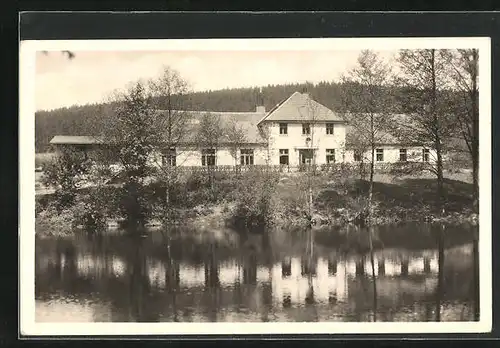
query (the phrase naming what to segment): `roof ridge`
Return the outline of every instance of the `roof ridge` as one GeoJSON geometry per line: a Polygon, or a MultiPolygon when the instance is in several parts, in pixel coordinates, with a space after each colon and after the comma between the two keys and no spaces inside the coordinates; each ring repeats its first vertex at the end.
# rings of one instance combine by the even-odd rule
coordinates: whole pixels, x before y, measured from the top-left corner
{"type": "Polygon", "coordinates": [[[283,105],[295,95],[297,94],[301,95],[302,94],[297,91],[293,92],[288,98],[284,99],[280,102],[267,113],[266,113],[262,119],[257,122],[257,126],[258,125],[271,115],[271,114],[275,112],[283,105]]]}
{"type": "MultiPolygon", "coordinates": [[[[171,110],[177,112],[197,113],[209,113],[228,114],[261,114],[261,112],[253,111],[218,111],[200,110],[171,110]]],[[[169,111],[166,109],[156,109],[156,111],[169,111]]]]}

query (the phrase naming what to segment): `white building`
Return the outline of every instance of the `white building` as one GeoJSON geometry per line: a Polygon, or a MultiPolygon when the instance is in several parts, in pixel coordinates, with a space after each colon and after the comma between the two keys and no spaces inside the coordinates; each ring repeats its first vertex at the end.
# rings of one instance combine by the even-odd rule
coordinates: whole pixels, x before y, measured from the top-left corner
{"type": "MultiPolygon", "coordinates": [[[[234,123],[238,124],[245,133],[245,139],[236,148],[228,137],[221,139],[217,148],[196,145],[196,130],[193,130],[192,139],[176,149],[172,149],[168,157],[171,164],[178,166],[205,166],[264,165],[268,164],[295,167],[306,164],[326,165],[336,163],[370,162],[369,152],[359,153],[354,148],[352,140],[354,128],[347,125],[341,116],[310,98],[308,94],[296,92],[266,113],[264,106],[257,106],[256,112],[210,112],[210,114],[218,117],[224,127],[234,123]]],[[[420,146],[404,147],[395,138],[387,134],[376,148],[375,161],[380,164],[412,161],[413,162],[433,162],[435,159],[434,150],[420,146]]],[[[96,139],[86,136],[55,136],[50,143],[56,146],[74,146],[84,149],[88,149],[100,143],[96,139]]],[[[189,112],[195,126],[206,112],[189,112]]],[[[154,159],[158,162],[158,156],[154,159]]]]}

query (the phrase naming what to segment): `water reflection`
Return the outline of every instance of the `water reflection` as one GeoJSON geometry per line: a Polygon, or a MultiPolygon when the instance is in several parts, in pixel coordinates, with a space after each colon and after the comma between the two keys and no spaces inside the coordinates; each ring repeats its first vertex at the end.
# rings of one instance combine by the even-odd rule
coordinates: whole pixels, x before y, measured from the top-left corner
{"type": "Polygon", "coordinates": [[[274,245],[270,240],[268,248],[227,247],[216,243],[198,243],[192,240],[173,240],[167,244],[153,235],[143,239],[114,234],[97,239],[79,235],[71,240],[36,240],[36,279],[37,321],[130,321],[143,322],[176,321],[189,322],[214,321],[438,321],[478,319],[477,240],[457,246],[448,246],[441,230],[436,230],[436,244],[420,250],[389,248],[375,252],[372,261],[370,255],[344,254],[334,245],[318,242],[306,231],[295,243],[274,245]]]}

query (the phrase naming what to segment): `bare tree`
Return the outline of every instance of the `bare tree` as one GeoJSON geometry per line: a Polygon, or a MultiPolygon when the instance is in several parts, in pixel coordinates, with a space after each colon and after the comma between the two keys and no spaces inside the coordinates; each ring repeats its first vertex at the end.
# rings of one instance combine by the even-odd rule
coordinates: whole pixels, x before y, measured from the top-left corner
{"type": "Polygon", "coordinates": [[[208,112],[203,114],[199,123],[197,135],[197,143],[202,152],[202,161],[205,161],[204,165],[207,167],[209,173],[211,190],[215,200],[216,196],[214,172],[214,168],[217,164],[217,158],[218,152],[225,138],[226,133],[222,119],[219,115],[208,112]]]}
{"type": "Polygon", "coordinates": [[[163,198],[162,217],[164,224],[169,225],[173,219],[172,214],[171,190],[177,182],[177,177],[178,159],[185,144],[190,143],[193,129],[191,114],[186,111],[188,104],[187,94],[190,92],[188,82],[182,78],[178,72],[168,67],[164,67],[162,74],[157,78],[148,80],[148,93],[150,94],[151,106],[157,113],[153,120],[155,122],[157,141],[155,144],[155,154],[153,164],[156,170],[157,178],[165,192],[163,198]]]}
{"type": "Polygon", "coordinates": [[[455,104],[454,113],[457,117],[458,125],[458,132],[461,138],[465,141],[472,163],[473,192],[474,204],[475,209],[477,210],[479,189],[478,184],[479,144],[479,80],[479,53],[478,49],[460,49],[449,53],[448,57],[449,61],[448,65],[453,83],[452,89],[459,94],[455,104]]]}
{"type": "Polygon", "coordinates": [[[319,112],[320,104],[316,103],[307,93],[306,97],[305,110],[303,110],[299,106],[299,113],[306,122],[308,122],[306,128],[309,127],[309,134],[306,133],[307,137],[306,140],[306,144],[310,153],[311,157],[309,165],[307,169],[307,179],[308,201],[307,218],[309,227],[312,227],[313,221],[314,199],[313,177],[316,173],[316,157],[317,155],[315,149],[314,136],[316,123],[319,116],[319,112]]]}
{"type": "Polygon", "coordinates": [[[368,150],[370,154],[369,186],[366,216],[369,226],[371,226],[373,211],[373,188],[375,165],[375,151],[376,147],[388,133],[392,118],[389,106],[390,99],[387,92],[391,82],[391,70],[388,64],[381,59],[373,51],[363,50],[358,58],[357,65],[342,78],[342,114],[349,127],[354,128],[349,140],[354,144],[354,148],[363,160],[365,151],[368,150]]]}
{"type": "Polygon", "coordinates": [[[437,182],[437,192],[439,204],[439,210],[444,214],[444,196],[443,159],[445,142],[454,134],[456,123],[450,112],[447,90],[450,84],[448,64],[449,50],[424,49],[422,50],[401,50],[397,58],[399,65],[400,73],[396,81],[403,91],[400,97],[401,108],[410,117],[398,124],[398,135],[403,141],[418,143],[432,148],[436,154],[436,163],[429,162],[429,169],[436,174],[437,182]]]}
{"type": "Polygon", "coordinates": [[[235,170],[238,165],[238,152],[246,142],[247,139],[245,130],[243,128],[237,121],[233,119],[229,123],[225,129],[226,133],[226,138],[229,144],[229,148],[232,156],[233,156],[235,163],[235,170]]]}

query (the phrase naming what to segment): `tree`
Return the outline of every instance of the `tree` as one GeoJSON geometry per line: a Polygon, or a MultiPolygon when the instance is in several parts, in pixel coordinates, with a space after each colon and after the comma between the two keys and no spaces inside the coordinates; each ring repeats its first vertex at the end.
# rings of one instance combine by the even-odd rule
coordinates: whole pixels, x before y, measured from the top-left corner
{"type": "Polygon", "coordinates": [[[120,164],[119,169],[124,180],[124,198],[121,206],[129,222],[142,226],[146,217],[151,213],[150,201],[146,197],[146,187],[150,178],[164,183],[165,195],[162,209],[166,210],[165,218],[170,218],[171,207],[170,196],[170,189],[175,178],[175,151],[186,138],[191,126],[189,115],[185,110],[184,104],[186,100],[184,96],[188,90],[188,85],[176,71],[166,67],[161,75],[157,78],[146,81],[137,81],[124,90],[116,92],[112,97],[110,103],[113,107],[113,116],[105,119],[104,126],[100,128],[102,136],[113,153],[116,161],[120,164]]]}
{"type": "Polygon", "coordinates": [[[455,101],[454,113],[458,122],[458,132],[460,137],[465,141],[472,163],[473,192],[474,206],[477,211],[479,189],[478,184],[479,142],[479,86],[478,82],[479,78],[479,53],[478,49],[459,49],[448,54],[450,75],[453,83],[452,89],[457,92],[459,97],[455,101]]]}
{"type": "Polygon", "coordinates": [[[404,91],[399,100],[401,109],[408,115],[408,119],[403,120],[398,123],[398,135],[401,140],[420,144],[431,147],[436,153],[435,163],[429,162],[429,169],[436,175],[437,183],[438,206],[441,213],[444,213],[445,194],[443,172],[443,156],[445,152],[445,144],[455,132],[456,120],[450,115],[449,100],[449,93],[445,93],[450,86],[448,63],[449,50],[423,49],[421,50],[400,50],[397,60],[399,64],[400,73],[396,80],[398,84],[404,91]]]}
{"type": "Polygon", "coordinates": [[[388,64],[371,51],[365,50],[359,54],[357,65],[342,77],[342,116],[348,124],[354,130],[348,141],[353,144],[354,149],[363,159],[365,151],[368,150],[370,155],[369,162],[370,166],[368,198],[365,212],[363,214],[366,218],[369,226],[371,226],[373,211],[373,188],[375,165],[375,148],[388,135],[393,116],[389,109],[390,99],[387,92],[391,83],[391,70],[388,64]]]}
{"type": "Polygon", "coordinates": [[[242,126],[234,119],[230,121],[225,130],[226,132],[226,138],[229,144],[230,152],[234,159],[235,163],[235,167],[238,166],[238,152],[241,148],[246,142],[247,136],[246,138],[246,133],[242,126]]]}
{"type": "MultiPolygon", "coordinates": [[[[350,140],[354,140],[355,150],[359,151],[362,158],[367,147],[370,152],[370,164],[368,197],[365,215],[368,225],[368,233],[373,281],[374,305],[376,304],[376,285],[372,235],[373,231],[373,198],[375,150],[377,144],[381,143],[387,133],[392,120],[389,104],[390,99],[386,92],[389,88],[391,79],[391,70],[387,63],[382,60],[372,51],[364,50],[359,55],[357,65],[342,78],[345,89],[343,89],[343,114],[350,127],[354,128],[356,137],[350,140]]],[[[374,321],[376,321],[376,315],[374,310],[374,321]]]]}
{"type": "Polygon", "coordinates": [[[75,199],[82,182],[90,168],[90,162],[82,151],[69,147],[62,147],[54,160],[49,163],[45,166],[42,181],[46,186],[55,187],[56,207],[59,210],[71,207],[75,203],[75,199]]]}
{"type": "Polygon", "coordinates": [[[155,146],[155,153],[161,156],[153,156],[154,160],[153,164],[156,170],[156,177],[161,185],[162,193],[164,193],[161,206],[161,217],[165,225],[169,225],[173,219],[172,215],[173,207],[171,200],[171,193],[172,189],[177,182],[177,173],[178,159],[181,152],[181,145],[189,142],[193,131],[192,118],[191,114],[187,112],[189,99],[185,96],[191,91],[188,82],[182,78],[178,72],[168,67],[164,67],[162,74],[157,78],[149,80],[148,85],[151,103],[151,107],[157,112],[156,116],[153,120],[155,124],[157,139],[155,146]]]}

